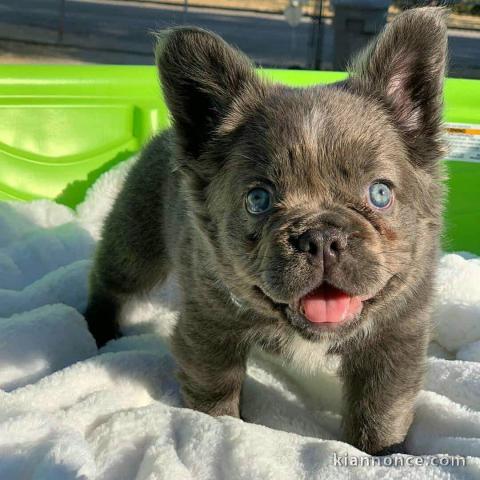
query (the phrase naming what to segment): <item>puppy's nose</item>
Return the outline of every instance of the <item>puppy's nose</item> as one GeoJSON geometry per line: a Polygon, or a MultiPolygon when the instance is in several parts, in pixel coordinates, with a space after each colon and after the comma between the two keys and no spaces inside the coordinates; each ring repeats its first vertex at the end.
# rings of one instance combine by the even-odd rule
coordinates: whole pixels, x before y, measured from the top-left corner
{"type": "Polygon", "coordinates": [[[327,269],[337,262],[340,255],[347,245],[347,234],[336,228],[329,228],[327,229],[312,229],[308,230],[298,237],[297,246],[299,251],[310,254],[310,255],[319,260],[323,260],[324,268],[327,269]]]}

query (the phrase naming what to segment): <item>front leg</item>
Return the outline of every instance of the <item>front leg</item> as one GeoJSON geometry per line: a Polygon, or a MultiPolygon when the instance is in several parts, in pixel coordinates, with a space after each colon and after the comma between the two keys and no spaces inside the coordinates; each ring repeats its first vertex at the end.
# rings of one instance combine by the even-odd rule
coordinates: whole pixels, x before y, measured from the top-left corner
{"type": "Polygon", "coordinates": [[[422,324],[418,321],[412,321],[383,332],[371,340],[355,347],[343,356],[341,373],[345,382],[346,412],[344,419],[344,431],[347,442],[370,454],[386,454],[401,450],[404,440],[413,418],[414,402],[423,380],[428,339],[428,321],[422,324]]]}
{"type": "Polygon", "coordinates": [[[180,318],[176,326],[172,339],[172,348],[178,367],[178,377],[181,384],[182,396],[186,406],[213,416],[227,415],[240,418],[240,394],[246,372],[246,361],[247,351],[242,346],[239,333],[217,323],[219,311],[207,314],[185,312],[180,318]]]}

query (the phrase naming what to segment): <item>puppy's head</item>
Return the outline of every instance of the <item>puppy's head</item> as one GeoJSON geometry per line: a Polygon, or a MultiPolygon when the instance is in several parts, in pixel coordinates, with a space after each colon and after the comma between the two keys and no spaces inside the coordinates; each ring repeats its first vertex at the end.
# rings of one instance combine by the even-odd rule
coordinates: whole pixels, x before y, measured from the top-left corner
{"type": "Polygon", "coordinates": [[[430,274],[437,249],[441,215],[441,182],[439,164],[443,147],[440,136],[442,92],[447,40],[443,9],[423,8],[400,14],[353,65],[348,80],[334,85],[297,89],[267,83],[259,78],[246,58],[213,34],[193,28],[169,30],[160,37],[157,56],[164,94],[171,112],[178,143],[178,167],[200,238],[221,281],[240,301],[275,322],[296,330],[308,338],[347,335],[374,316],[369,314],[400,298],[399,306],[430,274]]]}

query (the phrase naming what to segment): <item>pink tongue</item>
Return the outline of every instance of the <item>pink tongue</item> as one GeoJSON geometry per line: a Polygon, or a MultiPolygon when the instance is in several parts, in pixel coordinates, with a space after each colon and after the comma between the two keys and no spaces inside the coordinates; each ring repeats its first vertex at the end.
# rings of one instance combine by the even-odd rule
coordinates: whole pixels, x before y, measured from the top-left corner
{"type": "Polygon", "coordinates": [[[359,297],[352,297],[342,291],[330,286],[322,286],[302,298],[301,302],[304,314],[309,321],[313,323],[338,323],[343,321],[349,317],[352,317],[361,311],[362,307],[362,303],[359,297]]]}

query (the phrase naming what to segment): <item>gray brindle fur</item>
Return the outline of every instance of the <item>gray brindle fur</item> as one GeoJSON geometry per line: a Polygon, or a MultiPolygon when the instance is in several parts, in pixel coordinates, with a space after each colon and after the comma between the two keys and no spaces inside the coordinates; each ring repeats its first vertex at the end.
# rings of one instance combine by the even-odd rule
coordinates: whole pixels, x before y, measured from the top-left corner
{"type": "Polygon", "coordinates": [[[87,323],[99,346],[120,335],[117,315],[126,299],[165,280],[174,271],[181,289],[181,309],[172,340],[185,405],[211,415],[240,416],[239,402],[249,351],[255,346],[277,355],[302,358],[316,365],[308,356],[317,351],[339,356],[345,401],[344,429],[346,441],[373,455],[400,448],[412,420],[414,401],[422,383],[429,332],[434,272],[437,264],[443,200],[441,159],[444,149],[441,137],[442,89],[446,59],[447,36],[444,9],[426,8],[408,11],[395,18],[364,53],[354,61],[347,80],[334,84],[292,89],[260,78],[247,58],[214,34],[195,28],[174,28],[159,34],[156,56],[165,98],[174,126],[151,140],[130,173],[105,224],[92,275],[87,323]],[[299,298],[324,283],[365,299],[361,314],[340,324],[315,324],[308,321],[299,307],[299,298]],[[381,178],[392,184],[396,201],[385,213],[372,208],[366,200],[368,185],[381,178]],[[247,191],[258,184],[270,190],[274,198],[273,209],[264,215],[252,215],[244,208],[247,191]],[[328,261],[322,252],[331,232],[345,240],[328,261]],[[313,241],[320,252],[298,248],[298,238],[305,232],[314,232],[313,241]]]}

